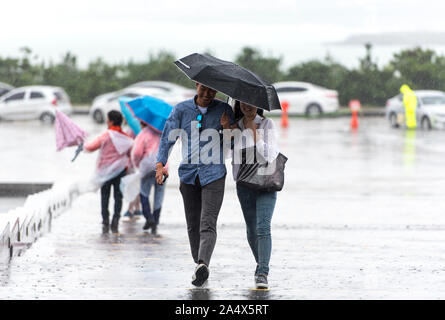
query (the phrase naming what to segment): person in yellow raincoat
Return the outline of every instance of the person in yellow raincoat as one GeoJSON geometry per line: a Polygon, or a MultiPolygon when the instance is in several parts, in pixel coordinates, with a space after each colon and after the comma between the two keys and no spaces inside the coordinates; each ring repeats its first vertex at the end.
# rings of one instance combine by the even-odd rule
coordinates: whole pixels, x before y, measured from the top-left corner
{"type": "Polygon", "coordinates": [[[407,128],[410,129],[416,128],[417,124],[416,123],[416,115],[417,99],[415,94],[408,85],[405,84],[401,86],[400,91],[403,95],[403,103],[405,110],[405,119],[407,128]]]}

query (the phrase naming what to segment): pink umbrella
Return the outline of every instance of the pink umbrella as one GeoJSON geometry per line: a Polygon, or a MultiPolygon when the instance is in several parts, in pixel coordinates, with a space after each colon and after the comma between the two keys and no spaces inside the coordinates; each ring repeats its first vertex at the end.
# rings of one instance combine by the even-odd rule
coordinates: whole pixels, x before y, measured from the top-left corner
{"type": "Polygon", "coordinates": [[[56,141],[57,151],[59,151],[66,147],[78,145],[79,147],[76,153],[76,157],[82,149],[83,141],[87,135],[85,131],[84,131],[76,124],[66,115],[62,112],[56,110],[55,125],[56,141]]]}

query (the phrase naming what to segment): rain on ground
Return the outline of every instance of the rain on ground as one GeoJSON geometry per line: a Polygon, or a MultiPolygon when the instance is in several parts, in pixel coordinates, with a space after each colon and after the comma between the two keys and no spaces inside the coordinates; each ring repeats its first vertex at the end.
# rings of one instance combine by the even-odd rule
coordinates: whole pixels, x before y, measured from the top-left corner
{"type": "MultiPolygon", "coordinates": [[[[273,247],[268,291],[254,291],[253,275],[255,264],[246,240],[244,224],[229,165],[224,202],[219,217],[217,244],[211,261],[209,283],[207,289],[193,289],[190,283],[194,265],[190,254],[181,197],[178,188],[177,161],[172,162],[158,237],[142,232],[143,221],[121,222],[119,235],[101,234],[99,193],[85,194],[76,199],[72,207],[53,222],[52,229],[23,254],[0,268],[0,296],[4,299],[346,299],[445,298],[445,261],[443,257],[445,236],[445,173],[442,169],[445,152],[442,131],[410,131],[391,129],[384,118],[362,118],[357,132],[349,130],[349,118],[331,119],[291,119],[288,129],[279,129],[279,143],[282,153],[288,157],[285,187],[279,194],[272,222],[273,247]]],[[[74,164],[70,162],[74,149],[69,149],[56,154],[53,128],[36,122],[3,122],[0,127],[0,134],[15,139],[2,139],[0,146],[8,153],[2,153],[0,166],[11,169],[0,171],[0,182],[49,182],[87,178],[94,170],[96,154],[81,154],[74,164]]],[[[105,129],[84,116],[77,115],[72,118],[93,136],[105,129]]],[[[180,148],[176,147],[172,156],[178,158],[180,148]]],[[[280,119],[274,119],[278,128],[280,119]]]]}

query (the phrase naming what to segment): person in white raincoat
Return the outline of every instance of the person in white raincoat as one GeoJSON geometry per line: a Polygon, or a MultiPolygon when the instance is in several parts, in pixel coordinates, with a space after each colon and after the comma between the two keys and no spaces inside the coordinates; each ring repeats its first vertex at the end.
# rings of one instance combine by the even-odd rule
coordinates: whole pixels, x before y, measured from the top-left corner
{"type": "Polygon", "coordinates": [[[122,194],[120,188],[121,178],[126,175],[127,170],[130,164],[130,154],[133,143],[133,139],[123,132],[121,127],[123,120],[122,114],[118,111],[112,110],[107,115],[107,121],[108,129],[103,133],[91,141],[85,143],[84,150],[90,152],[100,149],[94,180],[94,184],[101,187],[101,207],[103,231],[108,232],[110,226],[109,221],[109,210],[108,208],[111,188],[113,185],[114,197],[114,213],[111,225],[112,232],[117,233],[120,214],[122,207],[122,194]]]}
{"type": "MultiPolygon", "coordinates": [[[[164,197],[165,183],[161,185],[156,183],[155,179],[156,171],[155,172],[156,159],[160,142],[160,134],[142,121],[141,122],[142,131],[136,137],[131,156],[134,166],[138,168],[141,179],[140,192],[140,199],[142,204],[143,214],[146,220],[146,222],[143,228],[145,230],[151,229],[152,233],[156,235],[164,197]],[[149,198],[152,186],[154,190],[154,196],[153,211],[151,208],[149,198]]],[[[168,170],[168,164],[166,164],[166,170],[168,170]]]]}

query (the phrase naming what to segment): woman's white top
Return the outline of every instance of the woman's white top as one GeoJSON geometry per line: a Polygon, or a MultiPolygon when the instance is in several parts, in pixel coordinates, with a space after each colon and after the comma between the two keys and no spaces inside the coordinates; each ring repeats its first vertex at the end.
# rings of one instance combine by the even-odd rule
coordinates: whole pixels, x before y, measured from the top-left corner
{"type": "MultiPolygon", "coordinates": [[[[257,126],[257,133],[261,139],[256,140],[256,145],[257,153],[263,156],[266,161],[270,163],[276,159],[279,153],[274,122],[270,119],[256,115],[254,122],[257,126]]],[[[243,118],[237,122],[239,128],[244,133],[242,139],[235,139],[234,147],[232,155],[232,172],[235,181],[240,167],[239,160],[241,157],[242,148],[243,149],[255,146],[255,142],[250,131],[250,134],[244,131],[246,129],[243,122],[243,118]],[[235,157],[237,153],[239,157],[235,157]]]]}

